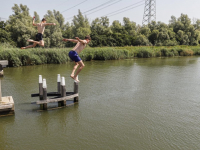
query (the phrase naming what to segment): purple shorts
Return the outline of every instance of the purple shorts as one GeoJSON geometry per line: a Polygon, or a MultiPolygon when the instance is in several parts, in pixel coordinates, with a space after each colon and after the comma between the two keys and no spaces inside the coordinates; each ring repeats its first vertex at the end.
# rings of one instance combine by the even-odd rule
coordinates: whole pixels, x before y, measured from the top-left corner
{"type": "Polygon", "coordinates": [[[69,53],[70,54],[68,54],[72,61],[78,62],[82,60],[81,59],[76,51],[71,50],[69,53]]]}

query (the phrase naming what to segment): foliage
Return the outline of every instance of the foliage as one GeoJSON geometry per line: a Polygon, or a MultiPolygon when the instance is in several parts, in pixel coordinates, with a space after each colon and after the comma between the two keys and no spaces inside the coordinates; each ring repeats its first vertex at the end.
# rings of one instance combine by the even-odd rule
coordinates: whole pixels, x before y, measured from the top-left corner
{"type": "MultiPolygon", "coordinates": [[[[185,56],[200,55],[200,48],[197,46],[142,46],[126,46],[124,47],[95,47],[97,48],[86,47],[80,54],[80,56],[83,61],[100,60],[113,60],[124,59],[135,58],[164,57],[185,56]]],[[[0,44],[0,59],[4,60],[5,59],[9,61],[9,66],[15,67],[20,66],[32,65],[49,64],[62,64],[72,60],[68,57],[68,54],[71,49],[72,48],[44,48],[33,48],[26,50],[22,50],[18,48],[14,47],[9,44],[3,43],[4,44],[0,44]]]]}
{"type": "MultiPolygon", "coordinates": [[[[123,18],[123,23],[122,23],[115,19],[111,24],[107,16],[94,19],[90,23],[87,17],[83,15],[81,11],[79,10],[77,15],[74,16],[71,23],[69,22],[65,22],[63,15],[59,11],[53,10],[54,11],[48,10],[44,16],[48,23],[56,23],[56,26],[46,26],[46,28],[43,36],[46,48],[50,48],[57,47],[61,48],[66,47],[72,47],[76,44],[69,42],[62,42],[63,38],[73,39],[76,37],[83,39],[87,35],[91,36],[92,40],[89,44],[90,47],[101,47],[108,46],[112,47],[119,46],[121,47],[126,46],[168,46],[185,45],[198,46],[200,42],[200,20],[197,19],[192,25],[191,20],[186,14],[182,14],[177,19],[175,16],[171,16],[171,19],[168,24],[158,21],[158,22],[153,21],[147,25],[142,26],[137,24],[126,17],[123,18]]],[[[8,22],[0,22],[0,43],[9,43],[14,46],[20,47],[28,45],[27,39],[34,39],[37,32],[37,28],[32,25],[32,17],[29,13],[29,8],[25,5],[20,4],[20,5],[15,4],[12,8],[13,14],[9,18],[8,22]]],[[[35,20],[36,24],[40,22],[40,16],[34,11],[35,20]]],[[[158,52],[157,55],[161,55],[158,52]]]]}
{"type": "Polygon", "coordinates": [[[20,4],[20,6],[19,7],[16,3],[12,8],[14,14],[9,17],[8,23],[6,27],[6,30],[10,32],[12,40],[16,42],[18,47],[24,46],[28,44],[27,41],[29,38],[33,38],[36,32],[36,29],[33,27],[32,22],[32,18],[29,14],[29,8],[25,5],[20,4]]]}
{"type": "Polygon", "coordinates": [[[83,39],[85,36],[90,34],[91,32],[89,22],[87,18],[88,17],[84,17],[81,12],[80,9],[77,16],[74,16],[74,17],[72,21],[73,21],[73,26],[72,31],[74,35],[78,37],[83,39]]]}
{"type": "Polygon", "coordinates": [[[47,21],[47,22],[52,23],[56,23],[56,26],[50,25],[45,27],[44,37],[45,47],[63,47],[64,45],[64,43],[62,41],[63,37],[62,39],[62,35],[61,28],[63,27],[63,23],[64,19],[60,13],[55,11],[54,9],[54,12],[53,12],[49,10],[48,10],[46,15],[44,16],[47,21]]]}
{"type": "Polygon", "coordinates": [[[0,24],[0,43],[8,43],[14,46],[16,46],[16,44],[13,40],[12,42],[11,36],[11,33],[10,33],[5,29],[6,23],[3,21],[1,21],[0,24]]]}

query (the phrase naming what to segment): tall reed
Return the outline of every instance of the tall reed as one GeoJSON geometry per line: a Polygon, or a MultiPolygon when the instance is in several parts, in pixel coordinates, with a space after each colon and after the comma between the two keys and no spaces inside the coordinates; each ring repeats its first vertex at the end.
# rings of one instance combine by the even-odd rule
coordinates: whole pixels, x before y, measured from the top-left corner
{"type": "MultiPolygon", "coordinates": [[[[175,47],[169,46],[170,47],[164,46],[159,47],[157,46],[127,46],[125,47],[98,47],[94,48],[86,47],[80,54],[80,56],[83,61],[100,60],[111,60],[126,59],[138,57],[139,58],[162,57],[186,56],[199,55],[200,55],[200,47],[196,46],[173,46],[175,47]]],[[[33,48],[21,50],[22,49],[12,47],[8,45],[8,47],[6,44],[2,45],[0,43],[0,60],[8,60],[9,62],[9,66],[15,67],[20,66],[32,65],[49,64],[62,64],[67,62],[70,61],[68,54],[71,49],[72,48],[33,48]]]]}

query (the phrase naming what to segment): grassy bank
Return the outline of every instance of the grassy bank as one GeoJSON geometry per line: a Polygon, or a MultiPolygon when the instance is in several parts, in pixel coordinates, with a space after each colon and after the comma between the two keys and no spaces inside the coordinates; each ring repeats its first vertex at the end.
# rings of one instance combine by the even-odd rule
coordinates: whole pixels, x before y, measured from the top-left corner
{"type": "MultiPolygon", "coordinates": [[[[200,47],[196,46],[183,46],[167,47],[161,46],[163,47],[140,47],[136,47],[131,46],[127,47],[104,47],[90,48],[88,47],[84,49],[80,55],[83,61],[100,60],[115,60],[119,59],[138,58],[161,57],[185,56],[200,55],[200,47]]],[[[68,52],[72,49],[70,48],[34,48],[23,50],[3,45],[4,46],[0,45],[0,60],[4,60],[4,59],[9,61],[9,66],[14,66],[12,67],[19,66],[33,65],[48,64],[58,64],[65,63],[69,61],[68,52]]]]}

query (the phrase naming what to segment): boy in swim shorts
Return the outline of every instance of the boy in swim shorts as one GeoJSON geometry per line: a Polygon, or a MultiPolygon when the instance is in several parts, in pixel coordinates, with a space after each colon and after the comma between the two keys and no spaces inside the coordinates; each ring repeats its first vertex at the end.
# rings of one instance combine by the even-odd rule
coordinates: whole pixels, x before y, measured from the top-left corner
{"type": "Polygon", "coordinates": [[[43,32],[44,34],[45,26],[50,25],[57,25],[54,23],[46,23],[46,19],[44,17],[41,22],[42,23],[35,23],[34,20],[35,22],[35,17],[33,17],[33,26],[37,26],[37,28],[38,32],[36,36],[36,40],[35,41],[30,39],[26,41],[31,42],[32,42],[35,44],[24,47],[21,47],[21,49],[25,49],[33,47],[35,47],[37,44],[44,47],[44,42],[42,38],[43,32]]]}
{"type": "Polygon", "coordinates": [[[64,39],[62,40],[67,42],[68,41],[72,42],[77,43],[75,47],[68,53],[70,54],[68,54],[71,59],[71,60],[75,62],[75,65],[70,76],[72,78],[77,82],[81,82],[77,79],[77,76],[84,67],[85,66],[83,62],[79,56],[78,54],[86,47],[86,43],[87,45],[91,40],[90,36],[86,36],[84,40],[82,40],[77,37],[75,38],[77,39],[64,39]],[[78,68],[77,72],[76,70],[77,68],[78,68]],[[80,66],[79,69],[78,66],[79,66],[80,66]],[[74,72],[76,71],[76,73],[74,72]]]}

